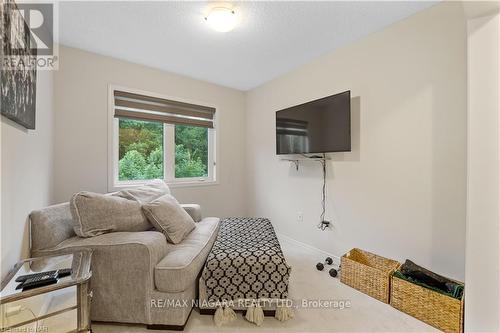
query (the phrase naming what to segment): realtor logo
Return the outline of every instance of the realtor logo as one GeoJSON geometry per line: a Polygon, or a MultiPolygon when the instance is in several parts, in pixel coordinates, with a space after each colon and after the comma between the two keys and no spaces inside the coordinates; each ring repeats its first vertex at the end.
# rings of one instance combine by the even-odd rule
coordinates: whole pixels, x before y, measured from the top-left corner
{"type": "Polygon", "coordinates": [[[3,54],[2,65],[2,69],[27,70],[35,68],[41,70],[48,70],[57,69],[57,53],[55,39],[56,35],[55,22],[55,7],[54,3],[48,2],[25,2],[9,0],[0,0],[1,28],[2,26],[1,41],[3,54]]]}
{"type": "Polygon", "coordinates": [[[38,55],[53,55],[53,3],[21,3],[17,5],[20,13],[23,16],[27,26],[30,37],[30,47],[33,52],[35,48],[38,55]]]}

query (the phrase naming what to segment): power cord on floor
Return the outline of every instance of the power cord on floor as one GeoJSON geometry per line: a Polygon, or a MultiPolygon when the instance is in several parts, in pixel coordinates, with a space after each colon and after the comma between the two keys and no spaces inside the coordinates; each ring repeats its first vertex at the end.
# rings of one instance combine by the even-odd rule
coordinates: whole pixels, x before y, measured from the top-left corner
{"type": "MultiPolygon", "coordinates": [[[[38,318],[35,314],[30,308],[22,306],[21,311],[27,311],[31,313],[34,319],[37,319],[38,318]]],[[[36,320],[35,323],[35,332],[38,332],[38,320],[36,320]]]]}
{"type": "MultiPolygon", "coordinates": [[[[23,310],[25,310],[29,312],[30,312],[34,319],[38,319],[38,318],[35,314],[30,308],[24,306],[20,309],[23,310]]],[[[35,321],[35,332],[38,332],[38,321],[39,320],[35,321]]]]}
{"type": "Polygon", "coordinates": [[[38,332],[38,318],[34,313],[29,307],[23,306],[17,305],[19,306],[12,306],[7,308],[2,314],[4,321],[5,319],[5,323],[8,327],[10,325],[10,321],[9,317],[18,315],[19,314],[24,311],[26,311],[30,312],[33,317],[36,321],[35,322],[35,331],[38,332]]]}

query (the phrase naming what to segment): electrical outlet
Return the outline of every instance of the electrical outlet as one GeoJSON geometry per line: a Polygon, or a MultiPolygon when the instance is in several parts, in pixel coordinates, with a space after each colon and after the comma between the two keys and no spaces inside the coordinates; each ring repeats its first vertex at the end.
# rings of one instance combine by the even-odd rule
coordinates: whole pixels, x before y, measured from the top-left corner
{"type": "Polygon", "coordinates": [[[297,215],[297,221],[299,222],[303,222],[303,212],[298,212],[297,215]]]}

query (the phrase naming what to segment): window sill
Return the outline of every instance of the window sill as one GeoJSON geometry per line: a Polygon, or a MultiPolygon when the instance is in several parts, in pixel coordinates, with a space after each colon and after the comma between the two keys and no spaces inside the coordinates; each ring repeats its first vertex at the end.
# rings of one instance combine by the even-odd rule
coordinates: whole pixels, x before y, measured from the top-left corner
{"type": "MultiPolygon", "coordinates": [[[[183,181],[185,182],[179,181],[181,182],[165,182],[171,188],[197,187],[220,185],[218,181],[183,181]]],[[[149,182],[145,181],[143,182],[138,182],[122,183],[113,185],[108,188],[108,192],[116,192],[124,189],[142,186],[149,182]]]]}
{"type": "Polygon", "coordinates": [[[188,181],[184,182],[171,182],[166,184],[171,188],[193,187],[199,187],[208,186],[219,185],[219,181],[188,181]]]}

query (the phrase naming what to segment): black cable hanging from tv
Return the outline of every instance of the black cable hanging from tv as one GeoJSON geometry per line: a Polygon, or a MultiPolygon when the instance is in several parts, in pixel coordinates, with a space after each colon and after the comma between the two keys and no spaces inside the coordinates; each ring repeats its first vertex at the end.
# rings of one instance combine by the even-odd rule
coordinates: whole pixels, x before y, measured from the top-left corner
{"type": "Polygon", "coordinates": [[[320,216],[321,225],[325,220],[326,208],[326,161],[325,154],[323,154],[323,159],[321,160],[323,175],[322,195],[322,212],[320,216]]]}
{"type": "Polygon", "coordinates": [[[326,220],[325,221],[326,211],[326,207],[327,185],[326,181],[327,171],[327,167],[326,162],[327,160],[325,152],[320,156],[316,155],[310,156],[305,155],[307,154],[300,154],[306,158],[312,159],[321,163],[323,176],[322,183],[322,191],[321,208],[320,221],[317,226],[317,228],[323,231],[331,227],[331,222],[326,220]]]}
{"type": "Polygon", "coordinates": [[[326,156],[324,152],[323,154],[323,158],[319,161],[322,165],[323,178],[322,189],[322,198],[321,202],[322,210],[320,217],[320,222],[317,227],[321,230],[323,231],[328,228],[330,227],[330,222],[325,220],[326,210],[326,189],[327,191],[326,176],[327,171],[326,164],[326,156]]]}
{"type": "Polygon", "coordinates": [[[330,227],[331,225],[330,221],[325,220],[326,212],[326,201],[327,191],[326,176],[327,174],[326,155],[324,152],[321,157],[317,156],[306,156],[304,153],[303,156],[316,160],[321,163],[323,176],[322,183],[322,191],[321,208],[320,221],[317,226],[317,228],[323,231],[330,227]]]}

